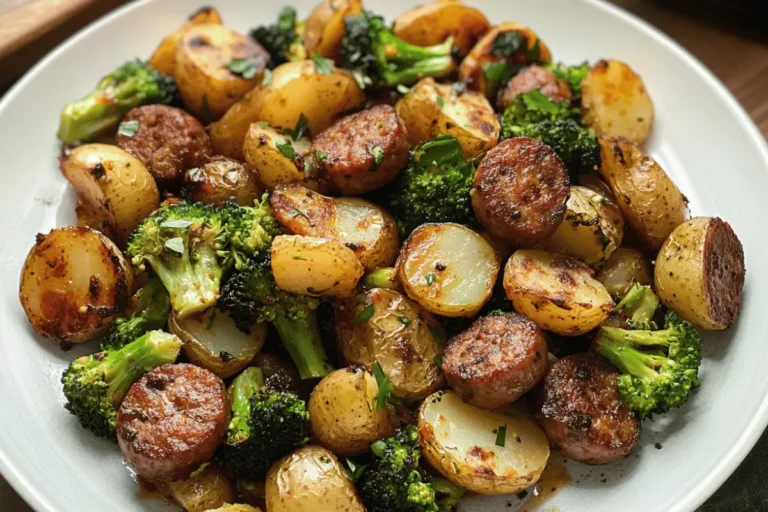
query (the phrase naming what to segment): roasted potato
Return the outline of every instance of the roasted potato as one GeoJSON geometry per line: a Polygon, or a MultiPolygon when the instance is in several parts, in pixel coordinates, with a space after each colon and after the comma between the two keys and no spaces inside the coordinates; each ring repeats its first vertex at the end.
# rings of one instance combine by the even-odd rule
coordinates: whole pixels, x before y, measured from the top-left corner
{"type": "Polygon", "coordinates": [[[654,115],[653,105],[641,78],[625,63],[615,60],[601,60],[590,69],[582,83],[582,94],[581,105],[585,122],[598,133],[627,138],[641,145],[647,139],[653,123],[654,115]]]}
{"type": "Polygon", "coordinates": [[[604,136],[599,136],[599,141],[602,165],[598,171],[611,189],[625,220],[629,227],[646,249],[656,252],[674,228],[684,222],[687,215],[687,200],[662,168],[636,144],[627,139],[604,136]]]}
{"type": "Polygon", "coordinates": [[[547,463],[550,454],[549,443],[545,435],[532,419],[514,411],[505,414],[479,409],[466,403],[453,391],[439,392],[425,400],[419,410],[418,416],[421,450],[427,461],[444,476],[455,484],[480,494],[497,494],[516,493],[537,482],[547,463]]]}
{"type": "Polygon", "coordinates": [[[614,251],[599,271],[597,278],[611,295],[614,301],[618,303],[636,283],[643,285],[651,285],[653,281],[653,275],[651,266],[647,258],[638,250],[628,247],[620,247],[614,251]]]}
{"type": "Polygon", "coordinates": [[[267,188],[272,189],[280,184],[299,182],[315,190],[319,186],[316,177],[312,172],[312,159],[309,158],[311,143],[307,137],[302,137],[295,141],[288,135],[282,134],[264,123],[254,123],[249,127],[244,140],[242,150],[245,162],[255,171],[259,179],[267,188]]]}
{"type": "Polygon", "coordinates": [[[267,476],[266,485],[266,502],[268,512],[308,512],[329,511],[364,512],[365,510],[354,486],[349,478],[345,469],[333,453],[319,446],[304,446],[286,457],[274,463],[267,476]]]}
{"type": "Polygon", "coordinates": [[[269,59],[269,54],[257,43],[247,36],[233,31],[221,25],[207,24],[194,26],[185,32],[177,46],[174,76],[185,108],[205,123],[213,121],[223,116],[227,110],[248,92],[261,82],[269,59]]]}
{"type": "Polygon", "coordinates": [[[308,406],[313,435],[319,443],[340,456],[356,456],[367,452],[374,441],[393,435],[398,425],[397,416],[388,406],[376,404],[379,388],[373,375],[362,367],[349,367],[332,372],[323,378],[313,390],[308,406]]]}
{"type": "Polygon", "coordinates": [[[740,307],[745,276],[744,254],[742,244],[728,223],[719,218],[695,217],[675,228],[661,248],[656,258],[654,277],[655,289],[662,303],[699,328],[709,330],[724,330],[733,323],[740,307]]]}
{"type": "Polygon", "coordinates": [[[512,303],[516,311],[529,317],[541,328],[566,336],[577,336],[585,333],[601,324],[610,314],[614,305],[610,295],[602,284],[593,278],[593,271],[582,262],[570,257],[537,250],[518,250],[510,258],[505,268],[503,283],[507,296],[512,303]]]}
{"type": "Polygon", "coordinates": [[[367,201],[356,198],[336,198],[328,197],[312,191],[296,183],[285,185],[279,185],[271,195],[270,202],[278,222],[294,234],[318,237],[335,240],[353,250],[366,271],[371,271],[377,268],[391,266],[395,261],[400,246],[397,226],[392,217],[383,209],[367,201]]]}
{"type": "Polygon", "coordinates": [[[393,30],[395,35],[406,42],[420,46],[430,46],[442,43],[449,37],[454,37],[453,46],[462,56],[466,55],[482,36],[492,28],[489,21],[479,10],[464,4],[459,0],[436,0],[429,3],[417,6],[403,13],[395,19],[393,30]]]}
{"type": "Polygon", "coordinates": [[[280,235],[275,237],[271,246],[271,266],[277,286],[285,291],[308,295],[321,295],[335,297],[345,297],[354,293],[356,285],[363,273],[363,267],[353,251],[335,240],[295,235],[280,235]]]}
{"type": "Polygon", "coordinates": [[[192,15],[187,22],[181,25],[178,29],[162,40],[160,44],[155,50],[149,60],[149,65],[158,71],[172,77],[175,71],[176,53],[177,46],[179,41],[188,30],[195,25],[210,24],[222,25],[222,20],[217,10],[212,7],[208,6],[202,8],[192,15]]]}
{"type": "Polygon", "coordinates": [[[335,324],[336,338],[346,362],[351,365],[363,365],[372,372],[374,363],[378,361],[382,369],[394,386],[394,395],[405,398],[423,398],[443,387],[444,379],[436,362],[443,351],[446,337],[440,325],[429,313],[397,291],[389,289],[375,288],[360,296],[335,302],[335,324]]]}
{"type": "Polygon", "coordinates": [[[133,274],[129,264],[115,244],[99,232],[86,227],[64,227],[52,230],[48,235],[38,234],[34,245],[27,256],[22,272],[19,295],[22,306],[31,324],[38,333],[59,342],[64,349],[71,343],[80,343],[91,339],[105,332],[116,317],[123,313],[130,304],[132,291],[133,274]]]}
{"type": "Polygon", "coordinates": [[[448,134],[457,139],[462,147],[465,157],[470,158],[481,154],[494,146],[498,141],[500,130],[499,121],[487,99],[474,91],[460,91],[453,85],[436,83],[432,78],[424,78],[413,86],[410,91],[397,102],[395,110],[406,126],[409,141],[412,146],[431,139],[440,134],[448,134]]]}
{"type": "Polygon", "coordinates": [[[357,82],[349,72],[336,68],[327,73],[325,69],[319,70],[314,60],[302,60],[283,64],[274,69],[268,82],[257,86],[238,102],[233,105],[221,119],[209,127],[214,152],[239,160],[243,160],[243,142],[250,125],[255,122],[265,122],[279,131],[286,129],[294,130],[302,114],[308,119],[308,127],[311,134],[317,134],[329,126],[342,114],[362,107],[365,97],[357,82]]]}
{"type": "Polygon", "coordinates": [[[344,19],[349,16],[354,16],[362,13],[362,5],[360,0],[322,0],[307,18],[304,31],[304,44],[307,55],[317,54],[321,56],[335,60],[340,56],[341,43],[346,31],[344,19]]]}
{"type": "Polygon", "coordinates": [[[551,60],[551,53],[549,49],[529,27],[519,23],[502,23],[486,33],[477,43],[462,62],[459,68],[459,80],[468,83],[473,90],[478,91],[490,99],[494,98],[501,83],[496,80],[490,80],[486,73],[489,65],[497,64],[506,66],[547,62],[551,60]],[[499,51],[494,51],[494,42],[499,38],[511,37],[506,34],[517,33],[523,43],[519,49],[510,55],[498,55],[499,51]]]}
{"type": "Polygon", "coordinates": [[[207,464],[184,480],[156,484],[156,488],[161,495],[177,504],[188,512],[204,512],[221,507],[236,500],[235,490],[221,468],[214,464],[207,464]]]}
{"type": "Polygon", "coordinates": [[[588,188],[573,185],[570,189],[570,195],[566,205],[566,210],[564,218],[553,235],[548,239],[545,245],[547,249],[555,252],[572,256],[592,266],[599,265],[608,259],[611,255],[622,243],[624,231],[624,222],[618,207],[606,197],[588,188]]]}
{"type": "Polygon", "coordinates": [[[229,504],[216,509],[211,509],[206,512],[261,512],[261,509],[250,505],[244,504],[229,504]]]}
{"type": "Polygon", "coordinates": [[[169,320],[169,330],[185,342],[183,349],[185,355],[190,362],[207,369],[222,378],[229,378],[248,366],[264,345],[267,333],[266,324],[255,324],[248,335],[238,329],[229,315],[213,308],[206,311],[178,320],[173,314],[169,320]]]}
{"type": "Polygon", "coordinates": [[[255,200],[261,196],[262,190],[254,173],[240,162],[224,157],[217,156],[211,159],[201,167],[190,169],[186,172],[183,195],[192,201],[201,202],[206,204],[219,205],[230,199],[243,206],[252,206],[255,200]]]}
{"type": "Polygon", "coordinates": [[[78,208],[90,215],[89,226],[95,229],[102,228],[115,234],[117,243],[122,244],[142,220],[158,207],[160,198],[157,185],[145,166],[137,159],[116,146],[101,144],[84,144],[63,155],[60,160],[60,170],[76,191],[80,203],[78,208]]]}
{"type": "Polygon", "coordinates": [[[500,261],[493,247],[480,235],[468,228],[454,223],[425,224],[414,230],[403,245],[397,264],[399,280],[408,296],[430,312],[451,317],[471,317],[476,315],[491,296],[500,266],[500,261]]]}

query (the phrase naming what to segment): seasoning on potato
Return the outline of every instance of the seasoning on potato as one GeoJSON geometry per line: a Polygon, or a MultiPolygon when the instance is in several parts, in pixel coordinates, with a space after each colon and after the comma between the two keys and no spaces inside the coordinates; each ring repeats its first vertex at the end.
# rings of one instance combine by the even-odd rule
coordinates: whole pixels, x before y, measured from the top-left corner
{"type": "Polygon", "coordinates": [[[310,155],[311,147],[311,142],[308,137],[295,132],[293,136],[279,132],[265,123],[261,122],[251,124],[245,136],[242,148],[243,157],[249,168],[254,170],[260,182],[265,185],[268,189],[272,189],[279,185],[297,182],[312,188],[319,188],[317,177],[314,171],[313,160],[310,155]]]}
{"type": "Polygon", "coordinates": [[[254,173],[240,162],[224,157],[218,156],[212,158],[200,167],[190,168],[185,175],[185,184],[183,190],[183,195],[192,201],[215,205],[220,205],[231,199],[241,206],[252,206],[261,195],[262,190],[254,173]]]}

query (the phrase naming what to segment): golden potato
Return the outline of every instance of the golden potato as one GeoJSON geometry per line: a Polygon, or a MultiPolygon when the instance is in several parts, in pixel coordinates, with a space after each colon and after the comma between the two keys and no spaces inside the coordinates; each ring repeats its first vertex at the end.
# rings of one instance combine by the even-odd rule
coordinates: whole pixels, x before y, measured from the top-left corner
{"type": "Polygon", "coordinates": [[[38,234],[35,244],[29,252],[22,271],[19,295],[22,306],[31,324],[38,333],[59,342],[64,347],[71,343],[80,343],[91,339],[105,332],[115,318],[122,314],[130,304],[133,277],[130,265],[113,242],[97,231],[84,227],[65,227],[55,229],[47,235],[38,234]]]}
{"type": "Polygon", "coordinates": [[[625,63],[615,60],[601,60],[590,69],[582,83],[582,95],[581,104],[585,122],[597,133],[628,138],[638,144],[643,144],[650,132],[654,117],[653,105],[641,78],[625,63]]]}
{"type": "Polygon", "coordinates": [[[466,55],[482,36],[492,28],[489,21],[479,10],[464,4],[459,0],[436,0],[429,3],[417,6],[403,13],[395,19],[393,30],[395,35],[406,42],[420,46],[430,46],[442,43],[449,37],[453,37],[453,47],[457,49],[461,56],[466,55]]]}
{"type": "Polygon", "coordinates": [[[599,271],[597,278],[611,295],[614,301],[618,303],[629,291],[636,284],[651,286],[653,279],[652,268],[647,258],[639,251],[630,247],[620,247],[614,251],[599,271]]]}
{"type": "Polygon", "coordinates": [[[186,109],[204,122],[210,122],[220,118],[234,104],[261,81],[269,59],[269,54],[251,38],[216,24],[207,24],[190,27],[183,35],[176,48],[174,77],[186,109]]]}
{"type": "Polygon", "coordinates": [[[261,509],[250,505],[244,504],[229,504],[216,509],[211,509],[206,512],[261,512],[261,509]]]}
{"type": "Polygon", "coordinates": [[[158,188],[154,180],[142,162],[116,146],[101,144],[86,144],[77,147],[60,158],[60,170],[77,192],[80,204],[79,208],[91,215],[90,222],[97,224],[89,227],[96,228],[102,227],[114,233],[119,244],[123,244],[140,222],[158,207],[160,198],[158,188]]]}
{"type": "Polygon", "coordinates": [[[183,193],[189,200],[206,204],[219,205],[230,199],[243,206],[252,206],[255,200],[259,198],[263,192],[254,173],[240,162],[225,157],[217,156],[212,158],[200,168],[189,169],[185,175],[185,182],[183,193]]]}
{"type": "Polygon", "coordinates": [[[304,446],[286,457],[274,463],[267,476],[266,485],[266,503],[268,512],[309,512],[328,511],[365,512],[365,509],[345,469],[333,453],[319,446],[304,446]]]}
{"type": "Polygon", "coordinates": [[[196,472],[185,480],[156,484],[157,491],[167,499],[177,504],[188,512],[204,512],[221,507],[236,500],[235,490],[221,468],[214,464],[206,464],[201,471],[196,472]]]}
{"type": "Polygon", "coordinates": [[[398,425],[397,416],[388,406],[376,404],[379,388],[373,375],[362,367],[349,367],[332,372],[324,377],[313,390],[308,405],[313,434],[320,444],[341,456],[356,456],[367,452],[374,441],[393,435],[398,425]]]}
{"type": "Polygon", "coordinates": [[[546,242],[545,247],[551,251],[572,256],[592,266],[601,265],[623,241],[624,221],[617,206],[604,196],[587,188],[578,186],[572,186],[566,206],[565,216],[555,232],[546,242]]]}
{"type": "Polygon", "coordinates": [[[245,161],[251,169],[255,171],[259,179],[267,188],[272,189],[280,184],[300,182],[314,189],[318,188],[317,177],[313,171],[312,160],[309,155],[311,143],[307,137],[302,137],[295,141],[288,135],[283,134],[263,123],[253,123],[247,131],[242,150],[245,161]]]}
{"type": "Polygon", "coordinates": [[[744,254],[742,244],[728,223],[719,218],[695,217],[675,228],[657,254],[654,275],[655,289],[662,303],[699,328],[709,330],[722,330],[733,324],[740,307],[745,275],[744,254]]]}
{"type": "Polygon", "coordinates": [[[409,143],[413,146],[442,134],[450,135],[457,139],[462,147],[465,157],[469,158],[477,156],[496,145],[498,141],[500,129],[499,121],[490,104],[484,96],[473,91],[466,90],[457,92],[458,88],[454,85],[436,83],[433,78],[424,78],[413,86],[410,91],[397,102],[395,109],[407,128],[409,143]]]}
{"type": "Polygon", "coordinates": [[[317,54],[324,57],[336,60],[339,56],[341,48],[341,42],[346,32],[344,19],[349,16],[354,16],[362,13],[362,5],[360,0],[322,0],[312,12],[306,21],[304,35],[304,45],[307,55],[317,54]]]}
{"type": "Polygon", "coordinates": [[[399,280],[410,298],[432,313],[453,317],[471,317],[476,315],[491,296],[500,266],[500,261],[492,245],[480,235],[468,228],[454,223],[425,224],[414,230],[403,245],[397,264],[399,280]]]}
{"type": "Polygon", "coordinates": [[[321,195],[306,188],[297,183],[286,185],[279,185],[270,197],[270,202],[278,222],[291,232],[298,235],[319,237],[337,241],[353,250],[365,270],[369,271],[394,264],[400,245],[397,227],[394,220],[385,210],[370,202],[356,198],[334,198],[321,195]]]}
{"type": "Polygon", "coordinates": [[[602,165],[598,171],[611,189],[626,222],[638,239],[648,250],[657,251],[673,229],[684,221],[687,215],[687,200],[657,162],[643,152],[638,145],[627,139],[604,136],[599,136],[599,141],[602,165]]]}
{"type": "Polygon", "coordinates": [[[187,22],[181,25],[178,29],[162,40],[149,59],[149,65],[156,70],[169,76],[173,76],[175,69],[176,50],[179,41],[188,30],[195,25],[208,24],[222,24],[222,20],[217,10],[212,7],[208,6],[202,8],[192,15],[187,22]]]}
{"type": "Polygon", "coordinates": [[[395,290],[376,288],[362,295],[335,303],[335,322],[336,338],[346,362],[351,365],[364,365],[369,371],[373,370],[374,363],[378,361],[382,369],[394,386],[393,394],[405,398],[423,398],[441,388],[445,382],[437,362],[443,351],[446,337],[439,323],[425,310],[395,290]]]}
{"type": "Polygon", "coordinates": [[[576,336],[587,332],[601,324],[610,314],[614,306],[610,295],[602,284],[593,278],[593,272],[589,267],[575,259],[570,257],[537,250],[518,250],[510,258],[505,268],[503,283],[506,294],[516,311],[527,316],[543,329],[552,331],[563,336],[576,336]]]}
{"type": "Polygon", "coordinates": [[[445,477],[455,484],[480,494],[497,494],[516,493],[537,482],[548,461],[550,453],[549,443],[545,435],[532,419],[516,411],[501,413],[480,409],[466,403],[453,391],[439,392],[425,400],[419,410],[418,421],[421,449],[426,460],[445,477]]]}
{"type": "Polygon", "coordinates": [[[257,86],[231,107],[220,120],[212,124],[209,130],[215,152],[238,160],[243,160],[243,142],[251,123],[264,122],[278,130],[294,129],[302,114],[308,119],[308,127],[311,134],[317,134],[329,126],[342,114],[362,107],[365,97],[357,82],[349,72],[331,67],[330,73],[323,67],[319,68],[314,60],[303,60],[283,64],[274,69],[268,82],[257,86]]]}
{"type": "Polygon", "coordinates": [[[363,274],[363,267],[353,251],[335,240],[295,235],[280,235],[275,237],[271,246],[271,266],[277,286],[285,291],[307,295],[321,295],[333,297],[344,297],[353,294],[357,283],[363,274]]]}

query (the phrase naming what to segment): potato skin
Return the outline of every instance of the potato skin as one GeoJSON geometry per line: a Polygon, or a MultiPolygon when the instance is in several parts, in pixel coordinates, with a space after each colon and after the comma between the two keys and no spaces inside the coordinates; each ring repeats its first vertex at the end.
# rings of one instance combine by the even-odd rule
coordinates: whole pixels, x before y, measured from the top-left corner
{"type": "Polygon", "coordinates": [[[244,206],[252,206],[255,200],[260,197],[262,191],[254,173],[240,162],[224,157],[217,156],[208,161],[201,167],[188,170],[185,175],[185,183],[183,191],[183,195],[193,201],[214,205],[220,205],[229,199],[233,199],[238,204],[244,206]]]}
{"type": "Polygon", "coordinates": [[[611,189],[623,216],[632,231],[648,251],[657,251],[675,227],[683,223],[687,215],[687,200],[659,164],[643,152],[639,146],[628,139],[600,135],[599,140],[602,165],[598,171],[611,189]]]}
{"type": "Polygon", "coordinates": [[[728,223],[719,218],[695,217],[675,228],[658,253],[654,274],[655,289],[662,303],[698,327],[707,330],[723,330],[730,326],[736,317],[740,307],[745,276],[744,254],[742,244],[728,223]]]}
{"type": "Polygon", "coordinates": [[[315,169],[310,153],[311,142],[306,136],[294,141],[289,135],[279,133],[274,129],[261,123],[253,123],[249,127],[243,142],[242,151],[244,159],[249,168],[253,170],[262,184],[271,189],[281,184],[299,182],[313,189],[318,189],[321,185],[318,181],[319,174],[315,169]],[[280,148],[289,143],[293,150],[293,158],[289,158],[280,148]],[[311,168],[308,173],[307,163],[311,168]]]}
{"type": "Polygon", "coordinates": [[[653,271],[647,258],[639,251],[630,247],[620,247],[614,251],[601,268],[596,279],[601,282],[617,304],[636,283],[649,286],[653,284],[653,271]]]}
{"type": "Polygon", "coordinates": [[[149,59],[149,65],[156,70],[172,77],[175,71],[176,53],[177,46],[179,41],[186,32],[192,27],[196,25],[207,24],[222,24],[222,20],[217,10],[212,7],[208,6],[200,9],[190,17],[188,21],[181,25],[178,29],[162,40],[149,59]]]}
{"type": "Polygon", "coordinates": [[[335,60],[339,58],[341,47],[341,42],[346,32],[344,18],[351,16],[356,16],[362,12],[362,5],[360,0],[322,0],[314,9],[306,21],[303,38],[306,54],[310,56],[316,53],[321,56],[335,60]]]}
{"type": "Polygon", "coordinates": [[[350,365],[363,365],[371,372],[374,362],[378,362],[394,386],[394,395],[405,398],[424,398],[442,387],[445,381],[435,361],[441,354],[445,335],[441,327],[431,314],[395,290],[375,288],[359,296],[335,303],[335,324],[336,338],[346,362],[350,365]],[[372,308],[371,317],[363,322],[360,318],[368,308],[372,308]]]}

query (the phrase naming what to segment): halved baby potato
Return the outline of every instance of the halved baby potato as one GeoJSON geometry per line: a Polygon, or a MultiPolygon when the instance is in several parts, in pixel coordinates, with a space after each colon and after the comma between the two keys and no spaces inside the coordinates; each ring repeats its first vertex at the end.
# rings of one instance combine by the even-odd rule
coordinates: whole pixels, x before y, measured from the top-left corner
{"type": "Polygon", "coordinates": [[[341,42],[346,32],[344,19],[349,16],[356,16],[362,12],[362,5],[360,0],[322,0],[314,9],[306,21],[303,40],[307,55],[317,54],[334,60],[338,58],[341,50],[341,42]]]}
{"type": "Polygon", "coordinates": [[[653,282],[653,271],[647,257],[642,252],[630,247],[620,247],[614,251],[599,271],[597,278],[611,295],[615,302],[620,302],[634,285],[638,284],[650,286],[653,282]]]}
{"type": "Polygon", "coordinates": [[[437,393],[427,398],[419,409],[418,424],[422,452],[427,461],[444,476],[455,484],[480,494],[497,494],[516,493],[538,481],[547,463],[550,453],[549,443],[544,433],[531,418],[515,411],[501,413],[480,409],[466,403],[453,390],[437,393]]]}
{"type": "Polygon", "coordinates": [[[195,13],[183,24],[176,30],[162,40],[149,59],[149,65],[156,70],[166,75],[173,76],[175,69],[175,60],[177,46],[179,41],[188,30],[194,26],[204,24],[222,24],[222,20],[218,12],[215,8],[207,6],[202,8],[195,13]]]}
{"type": "Polygon", "coordinates": [[[516,311],[527,316],[543,329],[552,331],[565,336],[576,336],[587,332],[601,324],[613,310],[614,304],[609,293],[601,283],[593,278],[593,271],[585,264],[571,257],[538,250],[518,250],[510,258],[505,268],[503,283],[507,296],[513,304],[516,311]]]}
{"type": "Polygon", "coordinates": [[[59,342],[64,348],[73,343],[80,343],[90,340],[106,331],[114,319],[124,312],[131,302],[133,275],[129,264],[115,244],[101,233],[86,227],[65,227],[52,230],[48,235],[38,234],[35,244],[30,251],[23,267],[19,294],[22,306],[31,324],[38,333],[59,342]]]}
{"type": "Polygon", "coordinates": [[[282,134],[270,127],[265,123],[253,123],[248,130],[243,145],[243,153],[245,161],[257,174],[260,180],[267,188],[272,189],[280,184],[299,182],[303,183],[314,188],[318,187],[317,179],[312,179],[312,163],[309,157],[311,142],[306,136],[294,141],[289,135],[282,134]]]}
{"type": "Polygon", "coordinates": [[[408,296],[430,312],[451,317],[471,317],[476,315],[491,296],[500,267],[500,260],[492,245],[479,234],[464,226],[452,223],[425,224],[414,230],[403,245],[397,264],[399,279],[408,296]]]}

